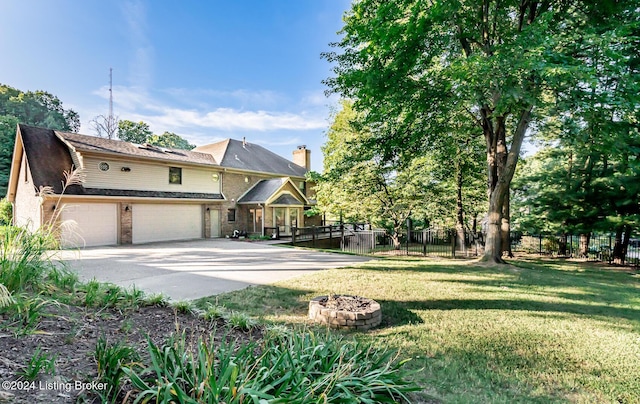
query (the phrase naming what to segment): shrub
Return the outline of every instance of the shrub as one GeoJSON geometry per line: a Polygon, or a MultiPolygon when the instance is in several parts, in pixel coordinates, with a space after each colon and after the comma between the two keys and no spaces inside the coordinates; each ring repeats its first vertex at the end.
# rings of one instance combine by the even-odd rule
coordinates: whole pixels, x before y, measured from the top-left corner
{"type": "Polygon", "coordinates": [[[122,384],[124,373],[123,369],[125,366],[130,367],[140,358],[135,349],[121,342],[110,345],[102,335],[97,342],[94,355],[98,370],[98,382],[106,384],[107,388],[105,391],[99,391],[95,392],[100,396],[102,402],[115,402],[118,396],[122,384]]]}
{"type": "Polygon", "coordinates": [[[225,318],[227,315],[227,310],[224,306],[216,305],[208,303],[203,313],[202,312],[203,318],[209,321],[214,320],[221,318],[225,318]]]}
{"type": "Polygon", "coordinates": [[[235,328],[243,330],[249,330],[253,328],[256,324],[256,323],[251,317],[244,313],[234,312],[229,316],[227,320],[228,320],[229,324],[235,328]]]}
{"type": "Polygon", "coordinates": [[[366,344],[331,335],[319,336],[309,332],[286,332],[280,330],[268,334],[260,346],[253,342],[237,346],[235,342],[216,344],[213,337],[207,341],[200,340],[193,346],[188,345],[184,334],[171,337],[165,344],[158,346],[148,339],[150,366],[139,372],[130,367],[123,369],[139,393],[136,402],[223,402],[227,403],[254,402],[310,403],[317,402],[394,402],[400,399],[407,400],[406,393],[419,390],[417,386],[405,380],[406,375],[402,368],[406,361],[396,362],[397,357],[390,351],[377,351],[366,344]],[[261,355],[256,358],[256,352],[262,351],[261,355]]]}
{"type": "Polygon", "coordinates": [[[5,197],[0,200],[0,225],[11,225],[13,217],[12,205],[5,197]]]}
{"type": "Polygon", "coordinates": [[[42,371],[49,375],[55,375],[55,355],[50,355],[42,351],[39,345],[25,367],[17,373],[28,381],[34,381],[42,371]]]}
{"type": "Polygon", "coordinates": [[[37,329],[40,323],[41,318],[45,315],[44,310],[47,305],[60,304],[53,300],[47,300],[37,296],[32,297],[26,294],[20,294],[12,296],[13,303],[0,309],[0,313],[6,313],[6,319],[2,326],[7,329],[12,328],[16,335],[28,335],[34,333],[37,329]]]}
{"type": "Polygon", "coordinates": [[[196,309],[195,305],[192,301],[186,300],[181,300],[177,301],[170,302],[170,306],[178,313],[185,314],[191,314],[195,313],[196,309]]]}
{"type": "Polygon", "coordinates": [[[144,295],[142,303],[147,306],[151,306],[164,307],[168,306],[169,302],[169,298],[165,295],[161,293],[153,293],[155,294],[144,295]]]}
{"type": "Polygon", "coordinates": [[[26,291],[38,292],[44,289],[46,274],[55,266],[47,256],[46,252],[53,246],[53,237],[44,232],[31,233],[26,228],[6,227],[0,239],[0,282],[12,293],[26,291]]]}

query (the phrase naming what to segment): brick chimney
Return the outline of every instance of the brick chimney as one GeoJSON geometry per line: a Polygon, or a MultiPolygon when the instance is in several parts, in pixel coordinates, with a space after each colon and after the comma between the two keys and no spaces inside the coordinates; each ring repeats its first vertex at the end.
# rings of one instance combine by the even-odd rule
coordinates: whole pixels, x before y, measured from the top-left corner
{"type": "Polygon", "coordinates": [[[296,148],[298,149],[293,151],[293,162],[297,165],[303,167],[309,172],[311,168],[311,151],[306,148],[306,145],[301,145],[296,148]]]}

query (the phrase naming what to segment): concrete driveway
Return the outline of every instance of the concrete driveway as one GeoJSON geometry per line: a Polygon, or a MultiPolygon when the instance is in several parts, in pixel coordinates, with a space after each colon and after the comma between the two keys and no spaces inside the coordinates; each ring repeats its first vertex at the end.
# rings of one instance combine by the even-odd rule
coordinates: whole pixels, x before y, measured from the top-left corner
{"type": "Polygon", "coordinates": [[[365,257],[285,248],[260,242],[249,242],[221,239],[210,239],[110,247],[97,247],[78,250],[59,251],[58,256],[71,269],[77,272],[83,281],[94,279],[127,287],[134,286],[149,293],[162,293],[174,300],[194,299],[245,288],[251,285],[268,284],[325,269],[340,267],[371,260],[365,257]]]}

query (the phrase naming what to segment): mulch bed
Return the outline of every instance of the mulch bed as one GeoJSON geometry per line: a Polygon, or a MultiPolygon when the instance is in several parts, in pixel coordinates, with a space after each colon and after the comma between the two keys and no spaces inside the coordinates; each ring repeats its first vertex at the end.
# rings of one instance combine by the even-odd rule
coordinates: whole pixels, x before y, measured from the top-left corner
{"type": "Polygon", "coordinates": [[[355,312],[364,311],[368,309],[371,305],[373,301],[367,298],[357,296],[343,295],[332,295],[320,300],[319,303],[324,307],[340,311],[346,311],[355,312]]]}
{"type": "Polygon", "coordinates": [[[188,341],[196,341],[201,337],[208,340],[213,332],[217,341],[225,340],[247,341],[261,339],[261,330],[244,331],[227,327],[223,320],[208,321],[191,314],[177,313],[173,308],[149,306],[123,312],[109,309],[98,310],[64,305],[49,305],[35,333],[23,336],[15,335],[15,329],[5,323],[7,319],[0,316],[0,381],[4,382],[0,392],[0,402],[21,403],[42,403],[101,402],[92,392],[75,389],[76,382],[81,383],[95,382],[97,377],[97,366],[94,356],[97,341],[102,335],[110,344],[122,341],[135,348],[144,358],[147,354],[147,335],[156,344],[163,343],[172,332],[184,332],[188,341]],[[49,356],[55,358],[55,375],[40,374],[33,387],[18,389],[15,383],[7,389],[6,382],[21,380],[18,374],[27,364],[38,348],[49,356]],[[74,385],[71,389],[65,388],[74,385]]]}

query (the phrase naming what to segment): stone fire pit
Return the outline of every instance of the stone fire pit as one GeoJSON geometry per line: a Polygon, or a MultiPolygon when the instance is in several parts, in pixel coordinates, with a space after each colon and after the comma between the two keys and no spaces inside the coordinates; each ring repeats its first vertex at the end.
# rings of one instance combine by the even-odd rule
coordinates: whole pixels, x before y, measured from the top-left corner
{"type": "Polygon", "coordinates": [[[381,324],[381,309],[380,304],[371,299],[357,296],[343,295],[332,295],[330,296],[320,296],[311,300],[309,304],[309,318],[317,323],[326,324],[332,328],[341,328],[361,330],[367,330],[381,324]]]}

